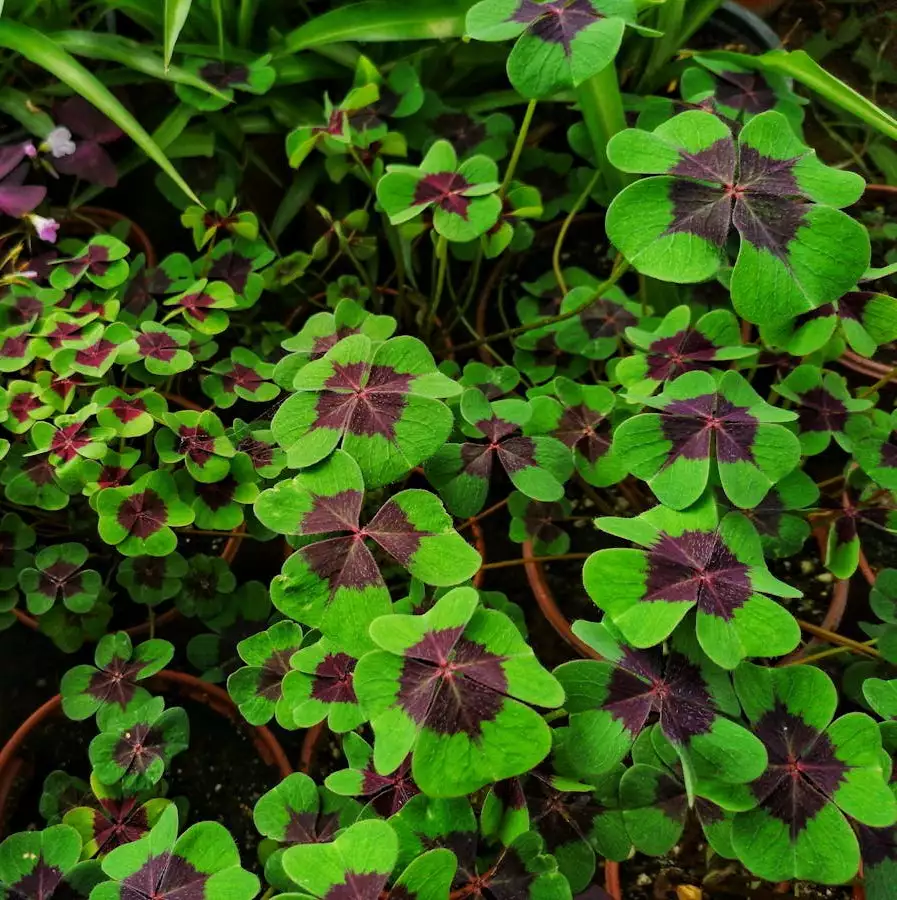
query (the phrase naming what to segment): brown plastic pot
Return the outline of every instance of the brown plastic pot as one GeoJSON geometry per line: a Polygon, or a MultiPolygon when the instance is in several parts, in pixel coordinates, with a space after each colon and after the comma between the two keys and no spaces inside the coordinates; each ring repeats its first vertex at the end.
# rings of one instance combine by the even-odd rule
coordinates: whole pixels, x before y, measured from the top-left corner
{"type": "Polygon", "coordinates": [[[120,222],[127,222],[130,228],[126,238],[129,244],[137,247],[144,253],[147,267],[152,268],[156,266],[158,259],[153,245],[145,231],[138,225],[127,217],[115,211],[100,207],[82,206],[74,210],[62,219],[62,223],[70,234],[95,234],[101,231],[107,231],[120,222]]]}
{"type": "MultiPolygon", "coordinates": [[[[526,576],[537,603],[544,616],[560,637],[582,657],[601,660],[601,656],[592,648],[579,639],[573,632],[570,623],[558,606],[547,580],[543,563],[528,560],[524,565],[526,576]]],[[[530,559],[536,555],[531,541],[526,541],[520,546],[523,559],[530,559]]]]}
{"type": "MultiPolygon", "coordinates": [[[[250,726],[242,718],[238,709],[226,691],[195,676],[172,670],[163,670],[147,680],[146,685],[170,693],[176,693],[203,704],[246,730],[261,760],[277,770],[282,779],[294,772],[287,756],[274,734],[266,726],[250,726]]],[[[20,751],[25,743],[44,722],[62,715],[62,698],[58,693],[41,706],[24,721],[0,750],[0,833],[5,820],[9,796],[23,764],[20,751]]]]}

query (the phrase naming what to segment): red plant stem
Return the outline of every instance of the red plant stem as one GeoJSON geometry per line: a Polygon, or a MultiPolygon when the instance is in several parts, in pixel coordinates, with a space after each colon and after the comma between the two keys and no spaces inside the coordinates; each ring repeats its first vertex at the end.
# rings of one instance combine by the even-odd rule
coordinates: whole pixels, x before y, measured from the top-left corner
{"type": "Polygon", "coordinates": [[[509,501],[507,497],[478,514],[468,519],[458,526],[456,530],[460,532],[487,517],[493,513],[505,507],[509,501]]]}
{"type": "Polygon", "coordinates": [[[867,183],[865,187],[866,192],[897,193],[897,186],[883,184],[867,183]]]}
{"type": "Polygon", "coordinates": [[[319,742],[325,726],[323,721],[306,731],[301,748],[299,770],[305,774],[309,774],[313,766],[317,751],[319,742]]]}
{"type": "Polygon", "coordinates": [[[470,523],[474,546],[475,546],[480,555],[482,562],[480,567],[473,577],[472,582],[473,586],[478,589],[482,588],[483,583],[485,579],[485,573],[483,569],[486,560],[487,548],[484,531],[477,521],[471,521],[470,523]]]}
{"type": "Polygon", "coordinates": [[[622,900],[622,895],[620,879],[620,863],[610,860],[605,860],[605,891],[615,900],[622,900]]]}
{"type": "Polygon", "coordinates": [[[858,567],[866,581],[870,586],[874,586],[877,576],[875,571],[871,566],[861,547],[858,554],[859,556],[858,567]]]}
{"type": "Polygon", "coordinates": [[[592,554],[588,552],[577,552],[564,554],[544,556],[525,556],[518,559],[513,559],[484,564],[480,569],[483,570],[495,569],[530,563],[539,563],[586,559],[592,554]]]}

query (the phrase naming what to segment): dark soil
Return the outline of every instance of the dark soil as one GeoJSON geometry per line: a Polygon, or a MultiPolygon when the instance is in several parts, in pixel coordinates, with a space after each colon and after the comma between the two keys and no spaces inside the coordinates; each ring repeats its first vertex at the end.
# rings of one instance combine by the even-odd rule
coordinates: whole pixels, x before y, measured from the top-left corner
{"type": "Polygon", "coordinates": [[[803,596],[798,599],[787,598],[782,601],[796,617],[820,624],[829,608],[835,577],[825,569],[821,561],[818,544],[812,536],[806,543],[801,553],[786,559],[768,559],[767,563],[772,574],[782,581],[802,591],[803,596]]]}

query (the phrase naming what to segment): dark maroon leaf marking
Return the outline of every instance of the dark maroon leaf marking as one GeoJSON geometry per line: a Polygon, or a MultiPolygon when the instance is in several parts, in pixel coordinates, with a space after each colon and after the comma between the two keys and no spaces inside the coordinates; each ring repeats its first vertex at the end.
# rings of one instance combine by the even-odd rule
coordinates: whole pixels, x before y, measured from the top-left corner
{"type": "Polygon", "coordinates": [[[101,809],[94,811],[93,835],[98,847],[97,853],[105,854],[119,846],[138,840],[148,832],[150,827],[144,807],[140,805],[135,797],[127,797],[120,800],[107,798],[100,801],[101,809]]]}
{"type": "Polygon", "coordinates": [[[138,397],[131,398],[115,397],[107,406],[123,424],[139,418],[142,413],[146,412],[146,405],[142,399],[138,397]]]}
{"type": "Polygon", "coordinates": [[[602,413],[591,409],[584,404],[565,408],[557,427],[551,434],[570,448],[582,454],[590,464],[594,464],[609,451],[611,443],[611,431],[609,422],[602,413]]]}
{"type": "Polygon", "coordinates": [[[268,442],[259,440],[249,435],[240,440],[236,446],[237,451],[244,453],[249,457],[255,469],[263,468],[271,464],[273,460],[274,449],[274,445],[268,442]]]}
{"type": "Polygon", "coordinates": [[[736,164],[735,145],[732,137],[728,136],[718,140],[709,147],[694,153],[682,152],[682,159],[670,170],[670,174],[702,181],[723,184],[732,182],[735,177],[736,164]]]}
{"type": "Polygon", "coordinates": [[[138,722],[122,734],[113,752],[113,759],[124,770],[128,772],[145,773],[155,760],[161,758],[166,745],[164,735],[157,729],[145,722],[138,722]]]}
{"type": "Polygon", "coordinates": [[[133,568],[136,582],[150,589],[158,590],[163,587],[166,571],[165,558],[155,557],[139,557],[134,560],[133,568]]]}
{"type": "Polygon", "coordinates": [[[361,590],[372,585],[382,584],[382,579],[379,569],[370,551],[362,541],[360,534],[350,536],[333,538],[307,545],[299,550],[307,564],[317,577],[328,582],[331,597],[340,588],[361,590]]]}
{"type": "Polygon", "coordinates": [[[588,305],[579,316],[580,320],[590,339],[609,338],[614,338],[624,333],[626,328],[637,324],[637,318],[622,305],[606,299],[601,299],[588,305]]]}
{"type": "Polygon", "coordinates": [[[421,540],[427,533],[415,528],[399,505],[390,500],[383,505],[363,531],[372,538],[406,568],[420,546],[421,540]]]}
{"type": "Polygon", "coordinates": [[[298,647],[292,647],[282,650],[278,650],[271,654],[262,664],[256,691],[258,695],[274,702],[280,700],[282,696],[282,681],[290,669],[290,658],[298,647]]]}
{"type": "Polygon", "coordinates": [[[527,536],[532,540],[538,540],[546,544],[550,544],[562,536],[565,532],[554,522],[565,517],[565,510],[559,502],[547,502],[530,500],[522,518],[525,526],[527,536]]]}
{"type": "Polygon", "coordinates": [[[723,542],[718,532],[685,531],[679,538],[663,534],[658,542],[648,553],[648,570],[644,600],[650,602],[658,600],[695,603],[699,611],[728,621],[732,619],[736,611],[749,601],[753,593],[747,566],[737,560],[723,542]]]}
{"type": "Polygon", "coordinates": [[[444,172],[426,175],[420,180],[416,186],[413,199],[413,205],[434,204],[446,212],[459,216],[467,221],[470,201],[464,194],[472,185],[461,174],[450,172],[444,172]]]}
{"type": "Polygon", "coordinates": [[[826,734],[806,724],[799,716],[789,713],[782,703],[777,702],[775,708],[764,715],[755,725],[754,732],[766,746],[769,758],[767,771],[750,785],[762,808],[775,818],[789,826],[792,839],[796,839],[812,818],[822,810],[846,777],[847,766],[836,757],[834,746],[826,734]]]}
{"type": "Polygon", "coordinates": [[[309,355],[311,360],[317,359],[323,356],[342,339],[347,336],[360,333],[360,329],[343,326],[337,330],[334,334],[315,337],[313,344],[312,349],[309,355]]]}
{"type": "Polygon", "coordinates": [[[198,498],[211,510],[215,512],[228,506],[233,502],[238,483],[231,475],[217,482],[211,483],[198,483],[194,485],[198,498]]]}
{"type": "Polygon", "coordinates": [[[715,439],[717,459],[724,464],[742,461],[753,462],[752,448],[757,426],[757,420],[746,407],[737,407],[718,394],[707,394],[692,399],[672,401],[660,412],[661,426],[664,437],[673,444],[666,465],[670,465],[681,456],[687,459],[704,459],[710,456],[711,439],[715,439]]]}
{"type": "Polygon", "coordinates": [[[391,440],[395,438],[395,427],[406,406],[405,396],[410,388],[411,376],[397,373],[389,366],[371,366],[367,362],[344,364],[334,363],[334,372],[325,384],[325,389],[319,395],[316,407],[318,418],[315,427],[325,427],[366,436],[380,435],[391,440]]]}
{"type": "Polygon", "coordinates": [[[9,321],[11,325],[23,325],[28,324],[39,317],[43,309],[43,304],[35,297],[23,294],[17,296],[12,305],[7,307],[9,311],[9,321]]]}
{"type": "Polygon", "coordinates": [[[119,509],[117,515],[119,525],[137,538],[144,539],[159,531],[167,523],[167,507],[163,499],[154,490],[148,489],[125,499],[119,509]]]}
{"type": "Polygon", "coordinates": [[[145,358],[152,358],[167,363],[173,359],[178,349],[178,344],[171,336],[164,332],[151,332],[139,334],[136,339],[140,354],[145,358]]]}
{"type": "Polygon", "coordinates": [[[283,842],[290,845],[297,844],[327,843],[332,841],[339,827],[339,816],[335,813],[320,813],[300,812],[290,809],[289,813],[290,817],[283,836],[283,842]]]}
{"type": "Polygon", "coordinates": [[[22,472],[35,486],[42,487],[50,484],[55,481],[54,470],[46,457],[41,458],[39,457],[23,466],[22,472]]]}
{"type": "Polygon", "coordinates": [[[481,143],[487,136],[486,127],[463,112],[439,114],[431,123],[431,127],[438,136],[448,139],[459,154],[463,155],[481,143]]]}
{"type": "Polygon", "coordinates": [[[699,667],[680,654],[672,653],[662,660],[647,653],[624,648],[624,656],[617,664],[610,681],[607,698],[602,706],[635,737],[643,730],[652,712],[657,714],[662,731],[672,743],[685,744],[694,736],[706,733],[712,728],[715,714],[712,698],[707,688],[699,667]]]}
{"type": "Polygon", "coordinates": [[[245,289],[248,278],[252,271],[252,261],[245,258],[233,252],[227,252],[214,262],[209,272],[209,279],[224,281],[237,293],[241,294],[245,289]]]}
{"type": "Polygon", "coordinates": [[[8,411],[17,422],[22,423],[28,419],[30,413],[42,405],[36,394],[27,391],[13,395],[8,406],[8,411]]]}
{"type": "Polygon", "coordinates": [[[745,72],[723,71],[715,73],[717,80],[714,98],[718,104],[737,109],[753,115],[773,109],[777,101],[775,93],[760,72],[745,72]]]}
{"type": "Polygon", "coordinates": [[[881,864],[889,860],[897,860],[897,827],[873,828],[854,822],[860,844],[862,860],[867,869],[881,864]]]}
{"type": "Polygon", "coordinates": [[[376,811],[385,818],[395,814],[414,796],[420,792],[411,775],[411,757],[407,757],[392,775],[381,775],[369,767],[362,771],[361,795],[372,798],[371,802],[376,811]]]}
{"type": "Polygon", "coordinates": [[[324,900],[379,900],[381,892],[385,886],[388,879],[388,874],[370,873],[360,874],[349,869],[345,874],[345,883],[333,885],[324,896],[324,900]]]}
{"type": "Polygon", "coordinates": [[[63,560],[59,560],[40,572],[40,577],[38,585],[38,591],[43,594],[54,599],[64,598],[79,593],[82,589],[82,577],[79,571],[79,567],[63,560]]]}
{"type": "Polygon", "coordinates": [[[670,336],[654,340],[647,351],[646,358],[649,377],[657,381],[671,380],[681,374],[698,369],[705,370],[710,368],[717,355],[718,349],[699,330],[688,328],[670,336]]]}
{"type": "Polygon", "coordinates": [[[103,338],[92,345],[77,351],[75,356],[75,360],[78,364],[96,368],[103,364],[113,351],[117,350],[117,344],[103,338]]]}
{"type": "Polygon", "coordinates": [[[229,66],[220,62],[209,62],[199,70],[200,77],[217,88],[226,89],[232,85],[246,83],[250,71],[244,66],[229,66]]]}
{"type": "Polygon", "coordinates": [[[202,322],[208,317],[208,310],[214,307],[215,302],[214,298],[207,294],[202,292],[197,292],[184,295],[178,299],[178,305],[188,314],[198,321],[202,322]]]}
{"type": "Polygon", "coordinates": [[[50,900],[62,883],[63,873],[57,868],[46,863],[41,855],[30,873],[26,875],[17,882],[9,886],[10,894],[10,900],[50,900]]]}
{"type": "MultiPolygon", "coordinates": [[[[876,295],[874,292],[856,291],[852,291],[842,296],[837,302],[837,313],[844,319],[850,319],[861,322],[864,320],[866,308],[876,295]]],[[[830,304],[829,306],[830,312],[834,311],[830,304]]]]}
{"type": "MultiPolygon", "coordinates": [[[[65,264],[66,270],[77,276],[88,270],[99,277],[106,274],[110,264],[108,247],[91,244],[84,255],[65,264]]],[[[60,161],[56,159],[57,169],[60,161]]]]}
{"type": "Polygon", "coordinates": [[[314,500],[314,507],[303,517],[300,534],[307,535],[358,529],[360,515],[364,496],[362,491],[346,490],[330,496],[317,495],[314,500]]]}
{"type": "Polygon", "coordinates": [[[123,710],[134,696],[136,689],[136,677],[141,669],[141,664],[115,657],[103,669],[93,673],[86,691],[91,696],[105,703],[117,703],[123,710]]]}
{"type": "Polygon", "coordinates": [[[179,440],[177,452],[191,459],[193,463],[201,467],[206,464],[214,454],[215,441],[211,434],[201,426],[194,426],[180,425],[177,434],[179,440]]]}
{"type": "Polygon", "coordinates": [[[72,322],[62,321],[57,323],[53,330],[45,337],[49,344],[54,350],[63,347],[66,342],[79,340],[82,336],[84,325],[79,322],[72,322]]]}
{"type": "Polygon", "coordinates": [[[798,408],[798,420],[801,431],[824,432],[842,432],[846,424],[848,413],[844,403],[823,387],[816,387],[800,395],[800,404],[798,408]]]}
{"type": "Polygon", "coordinates": [[[732,203],[718,188],[677,178],[670,186],[673,220],[667,228],[665,234],[685,233],[696,235],[705,239],[715,246],[722,248],[726,242],[731,225],[732,203]]]}
{"type": "Polygon", "coordinates": [[[129,470],[123,467],[111,465],[108,465],[103,467],[100,473],[97,477],[97,485],[98,489],[102,489],[121,486],[127,482],[129,470]]]}
{"type": "Polygon", "coordinates": [[[406,651],[398,696],[399,703],[414,721],[440,734],[450,735],[463,733],[473,740],[480,735],[483,722],[494,720],[503,705],[507,682],[502,666],[503,658],[491,653],[482,645],[459,636],[462,629],[453,628],[432,632],[406,651]]]}
{"type": "Polygon", "coordinates": [[[205,900],[205,885],[209,876],[200,872],[188,860],[165,851],[159,855],[151,858],[136,872],[120,882],[120,900],[205,900]]]}
{"type": "Polygon", "coordinates": [[[256,392],[260,386],[264,383],[264,379],[252,368],[238,363],[233,363],[230,371],[221,375],[223,390],[228,393],[233,393],[236,387],[240,387],[252,393],[256,392]]]}
{"type": "Polygon", "coordinates": [[[591,791],[577,792],[567,792],[556,790],[551,781],[535,771],[528,787],[526,801],[532,821],[545,841],[546,849],[553,854],[561,846],[582,841],[588,843],[593,827],[594,818],[603,810],[593,797],[591,791]]]}
{"type": "Polygon", "coordinates": [[[529,33],[548,43],[560,44],[568,57],[571,53],[572,42],[579,32],[598,21],[601,17],[593,8],[589,0],[551,0],[551,2],[541,3],[530,0],[523,0],[509,20],[528,24],[529,33]]]}
{"type": "Polygon", "coordinates": [[[70,462],[78,456],[78,451],[91,443],[91,439],[87,432],[87,426],[83,423],[78,422],[59,428],[54,434],[50,442],[49,452],[56,455],[62,463],[70,462]]]}
{"type": "Polygon", "coordinates": [[[11,336],[4,339],[0,345],[0,357],[13,359],[22,358],[27,354],[28,348],[28,338],[25,336],[11,336]]]}
{"type": "Polygon", "coordinates": [[[354,671],[358,661],[342,651],[334,654],[329,654],[316,666],[311,691],[311,697],[326,703],[357,703],[357,699],[354,689],[354,671]]]}

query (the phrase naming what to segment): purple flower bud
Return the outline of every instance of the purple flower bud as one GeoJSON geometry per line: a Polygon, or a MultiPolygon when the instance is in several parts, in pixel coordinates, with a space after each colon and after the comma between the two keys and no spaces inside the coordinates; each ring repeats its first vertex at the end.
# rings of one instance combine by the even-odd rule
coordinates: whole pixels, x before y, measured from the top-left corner
{"type": "Polygon", "coordinates": [[[55,219],[45,217],[35,214],[30,214],[28,217],[38,236],[41,240],[50,243],[55,243],[59,226],[59,224],[55,219]]]}
{"type": "Polygon", "coordinates": [[[34,158],[38,155],[38,151],[32,142],[28,142],[23,145],[23,151],[26,156],[30,158],[34,158]]]}

